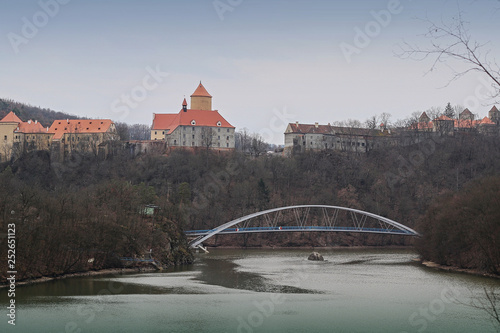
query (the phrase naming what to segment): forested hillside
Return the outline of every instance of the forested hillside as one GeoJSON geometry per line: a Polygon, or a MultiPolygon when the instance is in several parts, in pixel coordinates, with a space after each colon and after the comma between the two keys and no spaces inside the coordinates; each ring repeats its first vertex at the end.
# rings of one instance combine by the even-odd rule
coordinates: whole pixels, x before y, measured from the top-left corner
{"type": "Polygon", "coordinates": [[[10,112],[13,111],[21,120],[26,121],[30,119],[34,120],[38,120],[44,127],[50,127],[53,121],[57,119],[82,119],[82,117],[79,117],[62,112],[55,111],[26,104],[13,101],[14,100],[4,99],[0,99],[0,119],[1,119],[10,112]]]}
{"type": "MultiPolygon", "coordinates": [[[[36,257],[39,263],[57,257],[61,264],[57,271],[75,269],[74,261],[91,256],[99,257],[99,268],[116,264],[116,257],[140,255],[152,245],[156,254],[165,248],[170,249],[163,256],[173,262],[189,261],[182,229],[208,229],[235,218],[267,208],[298,204],[327,204],[357,208],[385,216],[421,231],[428,238],[429,224],[418,224],[425,218],[430,206],[440,198],[467,192],[468,184],[479,182],[482,177],[498,175],[500,171],[500,148],[498,138],[474,134],[429,139],[422,143],[404,147],[392,146],[362,154],[330,151],[298,154],[289,158],[273,155],[254,157],[235,152],[225,154],[204,150],[194,153],[177,149],[167,156],[147,154],[133,157],[126,151],[118,150],[106,160],[75,154],[65,163],[50,161],[48,154],[43,152],[27,155],[13,163],[0,165],[0,216],[3,226],[10,219],[17,219],[20,236],[19,251],[25,259],[36,257]],[[149,202],[163,208],[156,223],[147,222],[140,216],[138,207],[149,202]]],[[[218,237],[217,245],[249,246],[400,245],[411,244],[413,239],[397,236],[344,234],[312,234],[295,233],[271,236],[218,237]]],[[[445,230],[452,241],[458,241],[460,230],[451,219],[445,230]]],[[[26,268],[30,274],[42,274],[50,270],[35,266],[26,268]]],[[[482,245],[499,238],[498,233],[492,238],[480,239],[482,245]]],[[[489,193],[498,197],[498,187],[493,187],[489,193]]],[[[435,241],[420,244],[425,248],[435,241]]],[[[474,266],[474,257],[466,265],[474,266]]],[[[453,250],[443,255],[453,255],[453,250]]]]}

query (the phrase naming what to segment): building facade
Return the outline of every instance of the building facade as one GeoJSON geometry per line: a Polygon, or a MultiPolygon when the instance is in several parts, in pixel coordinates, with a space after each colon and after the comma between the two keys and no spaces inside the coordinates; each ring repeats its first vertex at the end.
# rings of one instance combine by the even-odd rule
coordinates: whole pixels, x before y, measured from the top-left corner
{"type": "Polygon", "coordinates": [[[235,145],[235,127],[225,120],[217,110],[212,110],[212,97],[200,82],[199,86],[191,96],[191,107],[189,109],[185,98],[182,104],[182,108],[178,113],[168,114],[154,114],[151,130],[151,140],[165,140],[169,148],[182,147],[200,147],[214,149],[234,149],[235,145]]]}
{"type": "Polygon", "coordinates": [[[22,121],[14,112],[11,112],[0,121],[0,161],[4,161],[19,157],[22,153],[39,150],[55,150],[63,156],[77,150],[81,152],[93,152],[97,154],[100,147],[106,142],[119,140],[114,123],[108,119],[64,120],[55,120],[50,127],[44,127],[37,121],[28,120],[27,122],[22,121]]]}
{"type": "Polygon", "coordinates": [[[97,154],[99,153],[99,149],[107,142],[114,141],[118,141],[119,139],[114,122],[109,119],[68,119],[64,120],[55,120],[49,129],[49,133],[53,133],[52,142],[54,149],[59,149],[60,153],[66,155],[74,151],[97,154]]]}
{"type": "Polygon", "coordinates": [[[312,124],[301,124],[297,122],[295,123],[289,123],[284,133],[285,141],[285,154],[310,150],[333,150],[355,152],[366,152],[381,144],[388,141],[390,137],[390,132],[385,129],[372,129],[344,127],[328,125],[312,124]]]}
{"type": "Polygon", "coordinates": [[[419,119],[418,123],[412,124],[408,129],[425,132],[433,132],[445,135],[452,135],[456,132],[477,132],[485,134],[499,134],[500,113],[494,105],[490,111],[489,110],[488,116],[481,119],[476,119],[476,117],[469,109],[464,109],[459,115],[457,119],[451,118],[447,116],[443,115],[432,120],[431,120],[424,111],[419,119]]]}
{"type": "Polygon", "coordinates": [[[6,161],[18,157],[23,153],[38,150],[49,150],[53,136],[49,128],[45,128],[37,121],[28,120],[27,122],[22,121],[14,112],[9,112],[0,122],[0,161],[6,161]]]}

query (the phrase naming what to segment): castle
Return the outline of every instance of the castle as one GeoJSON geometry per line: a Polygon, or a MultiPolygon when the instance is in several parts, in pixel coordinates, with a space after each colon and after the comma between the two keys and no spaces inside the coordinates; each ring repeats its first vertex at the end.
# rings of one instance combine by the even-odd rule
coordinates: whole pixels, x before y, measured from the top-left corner
{"type": "Polygon", "coordinates": [[[207,91],[201,82],[191,96],[191,108],[187,108],[187,103],[185,97],[181,109],[178,113],[158,114],[154,114],[151,130],[151,140],[165,140],[169,148],[184,147],[201,147],[226,150],[234,149],[235,145],[235,128],[221,116],[217,110],[212,110],[212,97],[207,91]]]}
{"type": "Polygon", "coordinates": [[[97,155],[100,149],[104,149],[104,142],[119,140],[116,130],[115,125],[110,119],[59,120],[55,120],[50,127],[44,127],[37,121],[28,120],[27,123],[23,121],[12,111],[0,120],[0,161],[6,161],[12,158],[16,158],[26,152],[41,150],[46,150],[57,154],[61,157],[66,156],[75,150],[82,152],[89,152],[97,155]]]}
{"type": "Polygon", "coordinates": [[[500,112],[494,105],[486,117],[476,120],[472,112],[467,109],[463,110],[456,119],[442,115],[431,120],[425,112],[415,121],[406,128],[397,128],[389,131],[383,123],[378,129],[343,127],[329,125],[289,123],[284,134],[285,146],[284,151],[285,155],[295,152],[300,152],[310,150],[332,150],[358,152],[365,152],[384,145],[403,144],[410,144],[415,142],[407,138],[408,134],[414,132],[421,133],[425,135],[451,135],[462,132],[477,132],[482,134],[495,135],[500,134],[500,112]]]}

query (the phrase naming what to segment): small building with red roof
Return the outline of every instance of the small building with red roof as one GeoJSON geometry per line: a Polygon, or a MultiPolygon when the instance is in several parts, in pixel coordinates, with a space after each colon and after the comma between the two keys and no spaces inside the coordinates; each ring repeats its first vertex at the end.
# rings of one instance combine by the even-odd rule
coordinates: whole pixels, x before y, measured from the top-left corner
{"type": "Polygon", "coordinates": [[[168,147],[200,147],[220,149],[234,149],[235,145],[235,127],[230,124],[217,110],[212,110],[212,98],[201,82],[191,96],[191,108],[188,108],[186,99],[184,98],[181,109],[178,113],[158,114],[153,114],[153,123],[151,129],[151,140],[166,140],[168,147]]]}
{"type": "Polygon", "coordinates": [[[494,134],[499,132],[498,126],[500,123],[500,113],[494,105],[488,114],[489,116],[482,119],[475,120],[476,116],[469,109],[465,109],[459,114],[458,119],[450,118],[444,115],[436,118],[431,121],[424,111],[420,117],[419,121],[410,125],[408,129],[413,130],[429,132],[437,132],[441,134],[452,134],[455,132],[471,132],[478,131],[485,134],[494,134]]]}
{"type": "Polygon", "coordinates": [[[12,111],[0,120],[0,161],[4,161],[28,151],[49,149],[53,134],[48,130],[50,129],[44,127],[37,121],[29,120],[26,122],[23,121],[12,111]]]}

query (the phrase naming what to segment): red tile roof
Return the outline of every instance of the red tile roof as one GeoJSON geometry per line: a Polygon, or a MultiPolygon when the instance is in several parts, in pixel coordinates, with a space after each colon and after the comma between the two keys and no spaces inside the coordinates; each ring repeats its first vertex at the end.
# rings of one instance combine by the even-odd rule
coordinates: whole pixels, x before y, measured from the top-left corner
{"type": "Polygon", "coordinates": [[[22,133],[50,133],[47,128],[43,127],[41,124],[36,121],[34,123],[31,119],[27,122],[22,122],[18,124],[18,128],[13,132],[22,133]]]}
{"type": "Polygon", "coordinates": [[[497,106],[493,106],[490,111],[491,113],[491,111],[498,112],[500,111],[495,107],[497,106]]]}
{"type": "Polygon", "coordinates": [[[289,124],[291,128],[292,132],[292,133],[309,134],[333,134],[333,130],[332,126],[328,125],[303,124],[291,123],[289,124]]]}
{"type": "Polygon", "coordinates": [[[75,119],[68,120],[55,120],[49,129],[49,132],[54,133],[54,139],[61,139],[65,133],[81,134],[104,133],[108,131],[113,123],[110,119],[87,119],[83,120],[75,119]]]}
{"type": "Polygon", "coordinates": [[[495,125],[497,124],[490,119],[491,118],[486,117],[485,116],[482,120],[478,121],[479,125],[495,125]]]}
{"type": "Polygon", "coordinates": [[[202,84],[200,80],[200,83],[196,90],[195,91],[191,96],[192,97],[212,97],[207,91],[202,84]]]}
{"type": "Polygon", "coordinates": [[[174,120],[177,116],[177,114],[154,114],[154,116],[152,128],[154,130],[165,130],[170,129],[170,125],[174,120]]]}
{"type": "Polygon", "coordinates": [[[20,123],[23,121],[12,111],[6,115],[0,122],[9,122],[16,123],[20,123]]]}
{"type": "Polygon", "coordinates": [[[205,126],[212,127],[235,128],[219,114],[217,110],[210,111],[204,110],[198,110],[188,109],[185,111],[181,110],[178,114],[155,114],[152,129],[155,130],[169,130],[168,134],[172,133],[178,126],[205,126]],[[220,122],[220,126],[216,125],[220,122]]]}
{"type": "Polygon", "coordinates": [[[443,115],[439,117],[434,120],[442,120],[449,121],[453,121],[453,119],[448,117],[449,116],[443,115]]]}

